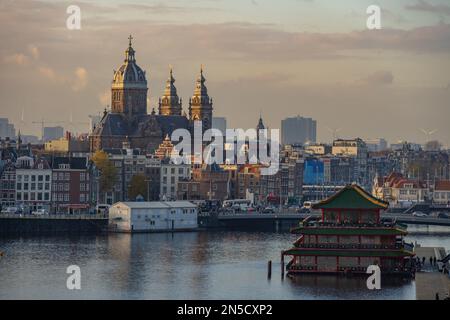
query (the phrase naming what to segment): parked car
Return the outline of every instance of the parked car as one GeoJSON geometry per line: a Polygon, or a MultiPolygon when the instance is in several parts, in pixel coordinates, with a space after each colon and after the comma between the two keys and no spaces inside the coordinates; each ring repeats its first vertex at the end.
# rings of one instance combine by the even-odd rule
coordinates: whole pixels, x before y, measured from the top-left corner
{"type": "Polygon", "coordinates": [[[262,212],[263,213],[275,213],[275,209],[272,207],[267,207],[263,209],[262,212]]]}
{"type": "Polygon", "coordinates": [[[437,217],[440,218],[446,219],[450,219],[450,215],[446,213],[445,213],[442,212],[438,213],[437,217]]]}
{"type": "Polygon", "coordinates": [[[48,215],[48,211],[44,209],[38,209],[34,211],[33,210],[32,215],[40,216],[43,215],[48,215]]]}
{"type": "Polygon", "coordinates": [[[16,207],[7,207],[1,211],[1,213],[6,214],[14,214],[19,213],[19,209],[16,207]]]}
{"type": "Polygon", "coordinates": [[[428,215],[422,212],[418,211],[414,212],[411,214],[416,217],[427,217],[428,215]]]}

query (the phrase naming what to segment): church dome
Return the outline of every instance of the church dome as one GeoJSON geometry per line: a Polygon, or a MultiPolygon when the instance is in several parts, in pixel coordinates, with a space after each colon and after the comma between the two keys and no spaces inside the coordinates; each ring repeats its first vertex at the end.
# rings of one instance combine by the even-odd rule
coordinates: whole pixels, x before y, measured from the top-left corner
{"type": "Polygon", "coordinates": [[[144,71],[136,64],[135,53],[131,42],[132,38],[130,35],[129,40],[129,46],[125,52],[125,57],[124,62],[119,68],[119,69],[114,71],[114,75],[112,83],[112,88],[147,88],[147,84],[145,71],[144,71]]]}

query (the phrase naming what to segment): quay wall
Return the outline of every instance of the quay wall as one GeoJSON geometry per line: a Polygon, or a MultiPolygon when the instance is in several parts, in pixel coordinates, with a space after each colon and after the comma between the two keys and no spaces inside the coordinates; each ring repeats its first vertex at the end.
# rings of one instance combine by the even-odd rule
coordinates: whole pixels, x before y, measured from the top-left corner
{"type": "Polygon", "coordinates": [[[17,218],[0,218],[0,235],[17,234],[40,234],[63,233],[100,233],[106,230],[108,225],[108,219],[81,219],[71,218],[67,219],[61,218],[56,219],[54,218],[25,218],[21,217],[17,218]]]}

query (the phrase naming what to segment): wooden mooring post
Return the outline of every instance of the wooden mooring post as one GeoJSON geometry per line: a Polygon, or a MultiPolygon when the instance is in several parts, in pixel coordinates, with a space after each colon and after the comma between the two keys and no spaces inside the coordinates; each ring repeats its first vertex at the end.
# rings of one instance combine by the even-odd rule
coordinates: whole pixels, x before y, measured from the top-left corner
{"type": "Polygon", "coordinates": [[[269,280],[271,278],[272,270],[272,261],[270,260],[268,261],[267,270],[267,276],[269,280]]]}
{"type": "Polygon", "coordinates": [[[282,250],[281,255],[281,275],[283,279],[284,277],[285,268],[284,263],[284,253],[282,250]]]}

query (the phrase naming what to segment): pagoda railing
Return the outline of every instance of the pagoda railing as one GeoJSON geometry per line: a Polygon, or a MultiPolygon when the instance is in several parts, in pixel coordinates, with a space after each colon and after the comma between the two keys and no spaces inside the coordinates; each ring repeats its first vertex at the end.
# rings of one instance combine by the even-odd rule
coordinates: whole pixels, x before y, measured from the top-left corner
{"type": "Polygon", "coordinates": [[[312,222],[302,223],[301,226],[305,227],[313,227],[334,228],[339,227],[339,228],[343,227],[360,228],[378,228],[382,227],[387,228],[392,228],[394,227],[402,230],[406,230],[407,226],[402,224],[394,223],[340,223],[330,222],[314,221],[316,222],[312,222]]]}
{"type": "Polygon", "coordinates": [[[326,243],[321,244],[313,243],[296,243],[296,248],[327,249],[364,249],[373,250],[371,249],[381,250],[385,249],[390,250],[401,250],[403,249],[409,251],[413,251],[413,245],[406,243],[399,243],[390,245],[384,244],[348,244],[326,243]]]}

